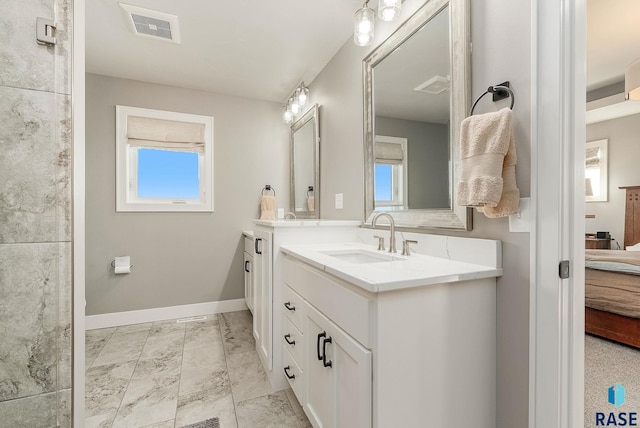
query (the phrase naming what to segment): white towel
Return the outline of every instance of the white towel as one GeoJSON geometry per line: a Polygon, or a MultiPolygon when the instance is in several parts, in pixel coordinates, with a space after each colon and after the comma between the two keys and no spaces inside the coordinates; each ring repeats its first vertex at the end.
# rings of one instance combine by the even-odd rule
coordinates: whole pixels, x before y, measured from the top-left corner
{"type": "Polygon", "coordinates": [[[315,209],[315,201],[314,196],[308,196],[307,199],[308,211],[314,211],[315,209]]]}
{"type": "Polygon", "coordinates": [[[262,195],[260,201],[260,207],[261,211],[260,220],[276,220],[276,211],[277,205],[275,196],[271,195],[262,195]]]}
{"type": "Polygon", "coordinates": [[[501,198],[496,207],[491,207],[487,206],[477,209],[490,218],[494,218],[505,217],[511,215],[519,214],[519,204],[520,196],[516,181],[515,166],[517,163],[517,157],[514,138],[512,133],[510,140],[509,148],[504,159],[502,172],[503,184],[503,188],[501,198]]]}
{"type": "Polygon", "coordinates": [[[460,142],[461,164],[461,176],[457,186],[457,204],[461,206],[484,207],[496,207],[501,199],[503,188],[503,165],[505,156],[509,148],[512,136],[511,127],[512,112],[509,108],[505,108],[500,111],[471,116],[463,120],[461,124],[460,142]]]}

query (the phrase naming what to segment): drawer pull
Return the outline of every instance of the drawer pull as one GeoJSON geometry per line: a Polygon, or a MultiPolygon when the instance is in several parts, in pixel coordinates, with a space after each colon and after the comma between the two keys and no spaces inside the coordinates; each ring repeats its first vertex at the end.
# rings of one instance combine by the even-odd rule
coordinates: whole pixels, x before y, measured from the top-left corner
{"type": "Polygon", "coordinates": [[[318,334],[317,337],[317,357],[319,361],[321,361],[323,360],[323,356],[321,355],[320,346],[320,339],[324,337],[326,337],[326,332],[322,331],[324,332],[318,334]]]}
{"type": "Polygon", "coordinates": [[[332,367],[332,362],[331,360],[327,361],[326,356],[326,344],[328,343],[332,343],[332,339],[333,338],[329,337],[323,340],[323,354],[322,359],[324,367],[332,367]]]}
{"type": "Polygon", "coordinates": [[[245,272],[250,272],[249,268],[248,267],[250,262],[248,260],[246,261],[245,262],[244,268],[245,272]]]}
{"type": "Polygon", "coordinates": [[[292,307],[291,302],[288,302],[284,303],[285,308],[289,310],[290,311],[295,311],[295,306],[293,306],[292,307]]]}
{"type": "Polygon", "coordinates": [[[262,251],[259,250],[259,242],[263,240],[260,238],[256,238],[255,241],[255,253],[260,255],[261,253],[262,255],[262,251]]]}
{"type": "Polygon", "coordinates": [[[284,369],[284,372],[288,379],[295,379],[295,375],[293,374],[289,374],[290,366],[286,366],[284,369]]]}
{"type": "Polygon", "coordinates": [[[287,334],[283,336],[285,340],[289,345],[295,345],[295,340],[290,340],[291,334],[287,334]]]}

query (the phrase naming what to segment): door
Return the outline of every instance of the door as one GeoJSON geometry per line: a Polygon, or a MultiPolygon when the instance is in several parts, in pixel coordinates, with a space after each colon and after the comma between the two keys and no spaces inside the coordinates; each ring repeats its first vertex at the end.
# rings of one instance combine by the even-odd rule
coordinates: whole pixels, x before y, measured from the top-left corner
{"type": "Polygon", "coordinates": [[[246,252],[244,252],[244,279],[245,295],[245,299],[247,306],[252,313],[254,313],[254,289],[253,256],[246,252]]]}
{"type": "Polygon", "coordinates": [[[255,286],[254,309],[254,318],[253,325],[257,351],[270,371],[272,368],[272,309],[273,305],[272,298],[272,244],[271,233],[265,231],[255,230],[255,235],[254,276],[255,286]]]}
{"type": "Polygon", "coordinates": [[[333,428],[341,427],[358,428],[371,427],[372,373],[371,352],[358,343],[331,321],[309,304],[305,302],[305,333],[307,337],[306,365],[307,377],[304,408],[313,426],[317,428],[333,428]]]}

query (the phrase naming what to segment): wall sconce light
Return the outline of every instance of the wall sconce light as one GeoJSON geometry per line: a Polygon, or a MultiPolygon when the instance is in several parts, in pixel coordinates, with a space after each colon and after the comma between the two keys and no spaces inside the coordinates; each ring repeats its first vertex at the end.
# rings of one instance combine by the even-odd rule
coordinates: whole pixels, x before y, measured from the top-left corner
{"type": "Polygon", "coordinates": [[[625,73],[625,100],[640,100],[640,58],[632,63],[626,68],[625,73]]]}
{"type": "MultiPolygon", "coordinates": [[[[369,46],[373,40],[375,28],[375,11],[367,6],[370,0],[365,0],[362,8],[356,11],[354,19],[354,43],[359,46],[369,46]]],[[[401,0],[379,0],[378,7],[378,17],[384,21],[393,21],[399,16],[401,7],[401,0]]]]}
{"type": "Polygon", "coordinates": [[[298,87],[297,87],[289,98],[286,104],[283,108],[283,121],[288,124],[293,122],[296,117],[303,111],[304,107],[308,104],[309,96],[309,90],[302,81],[298,87]]]}

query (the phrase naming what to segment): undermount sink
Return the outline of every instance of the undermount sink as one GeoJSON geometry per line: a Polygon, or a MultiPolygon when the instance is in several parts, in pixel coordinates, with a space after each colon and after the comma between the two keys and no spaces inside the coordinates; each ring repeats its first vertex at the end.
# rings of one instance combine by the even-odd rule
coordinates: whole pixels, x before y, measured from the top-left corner
{"type": "Polygon", "coordinates": [[[345,249],[343,250],[335,250],[321,251],[321,253],[335,258],[339,260],[355,264],[366,264],[404,260],[403,258],[395,256],[391,254],[362,249],[345,249]]]}

